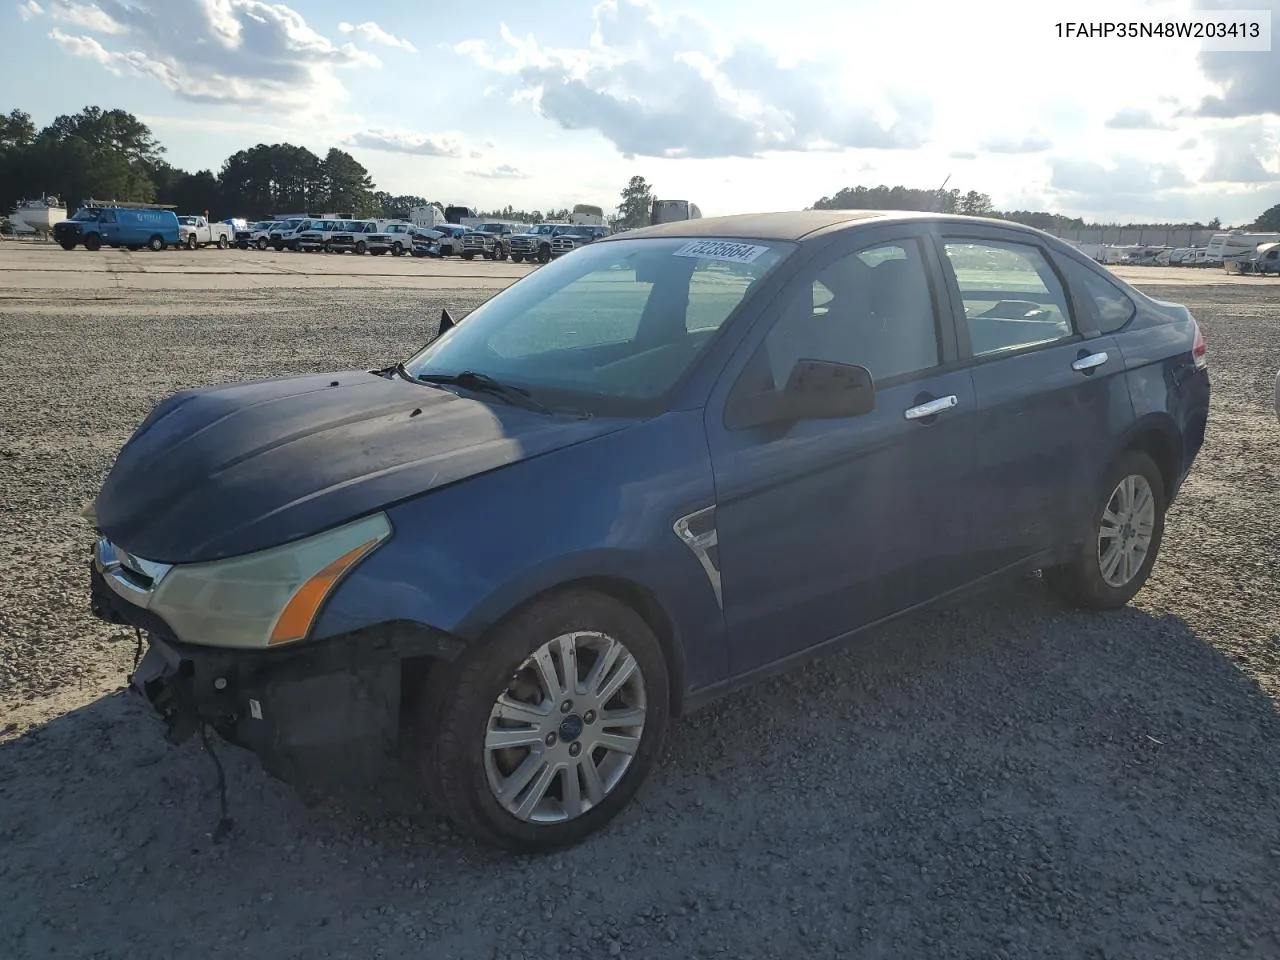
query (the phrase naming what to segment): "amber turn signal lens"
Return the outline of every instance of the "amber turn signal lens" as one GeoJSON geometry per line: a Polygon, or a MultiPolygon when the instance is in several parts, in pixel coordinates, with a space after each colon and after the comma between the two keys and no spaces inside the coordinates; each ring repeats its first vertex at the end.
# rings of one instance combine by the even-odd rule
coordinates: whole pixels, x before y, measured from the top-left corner
{"type": "Polygon", "coordinates": [[[343,575],[377,544],[379,540],[369,540],[330,563],[301,585],[291,598],[275,624],[268,642],[271,645],[304,639],[310,630],[322,603],[343,575]]]}

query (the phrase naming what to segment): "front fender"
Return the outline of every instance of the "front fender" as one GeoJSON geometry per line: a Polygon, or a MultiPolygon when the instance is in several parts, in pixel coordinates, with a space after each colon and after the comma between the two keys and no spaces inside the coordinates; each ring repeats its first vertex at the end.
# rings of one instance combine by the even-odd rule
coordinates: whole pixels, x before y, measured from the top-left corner
{"type": "Polygon", "coordinates": [[[509,612],[549,589],[574,581],[602,578],[649,594],[662,610],[683,650],[686,686],[698,687],[724,678],[727,668],[723,617],[715,591],[698,558],[673,531],[677,519],[715,503],[710,462],[699,411],[667,414],[586,442],[481,474],[393,507],[388,512],[395,533],[336,589],[313,632],[317,639],[393,620],[416,621],[473,643],[509,612]]]}

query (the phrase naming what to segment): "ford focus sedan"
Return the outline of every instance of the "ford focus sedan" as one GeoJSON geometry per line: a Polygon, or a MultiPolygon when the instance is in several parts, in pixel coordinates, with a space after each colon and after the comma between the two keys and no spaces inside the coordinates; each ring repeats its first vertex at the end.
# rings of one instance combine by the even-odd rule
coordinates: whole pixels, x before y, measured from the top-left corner
{"type": "Polygon", "coordinates": [[[188,390],[157,405],[122,449],[90,512],[99,533],[90,568],[95,613],[146,632],[147,651],[130,680],[163,717],[175,742],[207,727],[256,753],[267,771],[298,786],[376,776],[385,757],[410,758],[429,797],[456,823],[492,843],[534,852],[580,841],[620,813],[655,763],[672,720],[751,680],[829,650],[887,621],[959,593],[1039,571],[1071,603],[1102,610],[1124,606],[1147,581],[1161,545],[1166,513],[1203,444],[1210,392],[1204,337],[1187,308],[1147,297],[1053,236],[1009,223],[973,218],[857,211],[812,211],[699,219],[640,229],[583,246],[508,287],[399,364],[188,390]]]}

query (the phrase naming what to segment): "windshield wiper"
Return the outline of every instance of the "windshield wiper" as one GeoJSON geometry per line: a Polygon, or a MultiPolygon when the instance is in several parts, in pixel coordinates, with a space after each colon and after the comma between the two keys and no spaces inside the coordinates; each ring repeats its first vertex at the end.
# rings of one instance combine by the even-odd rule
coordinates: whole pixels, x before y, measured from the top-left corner
{"type": "Polygon", "coordinates": [[[456,385],[471,391],[487,393],[500,397],[513,405],[543,413],[553,413],[550,408],[534,399],[528,390],[504,383],[488,375],[474,371],[466,370],[454,375],[425,374],[410,378],[418,382],[432,384],[456,385]]]}

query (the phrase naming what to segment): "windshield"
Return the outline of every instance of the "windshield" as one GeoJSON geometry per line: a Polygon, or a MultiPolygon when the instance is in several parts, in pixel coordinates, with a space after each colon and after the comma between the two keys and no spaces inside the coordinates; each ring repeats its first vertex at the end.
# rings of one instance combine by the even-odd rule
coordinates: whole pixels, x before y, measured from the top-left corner
{"type": "Polygon", "coordinates": [[[483,224],[476,229],[480,232],[491,233],[500,233],[503,228],[501,224],[483,224]]]}
{"type": "Polygon", "coordinates": [[[184,216],[178,218],[181,225],[197,225],[197,218],[192,216],[184,216]]]}
{"type": "Polygon", "coordinates": [[[100,217],[100,210],[96,209],[82,209],[77,211],[71,219],[75,221],[98,221],[100,217]]]}
{"type": "Polygon", "coordinates": [[[793,244],[663,238],[613,241],[586,246],[572,256],[553,261],[499,293],[413,357],[405,366],[410,376],[453,375],[472,370],[524,389],[547,406],[567,405],[599,415],[637,416],[659,408],[752,288],[794,249],[793,244]]]}

